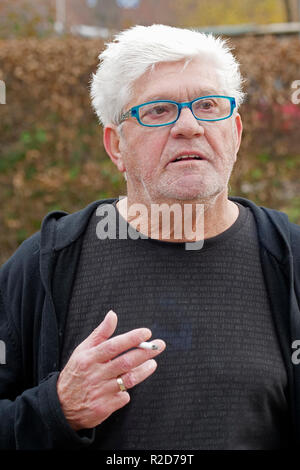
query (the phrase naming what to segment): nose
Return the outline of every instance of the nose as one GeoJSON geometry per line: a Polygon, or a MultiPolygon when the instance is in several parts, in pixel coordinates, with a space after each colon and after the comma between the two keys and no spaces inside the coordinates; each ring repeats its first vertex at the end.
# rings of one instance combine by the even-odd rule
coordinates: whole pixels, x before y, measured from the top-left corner
{"type": "Polygon", "coordinates": [[[175,138],[185,137],[186,138],[193,138],[204,134],[204,129],[200,121],[195,118],[191,110],[187,107],[183,107],[181,111],[180,115],[178,119],[172,126],[171,131],[171,135],[175,138]]]}

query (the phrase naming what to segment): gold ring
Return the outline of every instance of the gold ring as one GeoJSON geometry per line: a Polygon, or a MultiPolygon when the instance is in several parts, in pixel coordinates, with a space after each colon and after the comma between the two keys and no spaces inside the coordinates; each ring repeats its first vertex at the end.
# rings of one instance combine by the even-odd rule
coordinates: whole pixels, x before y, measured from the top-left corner
{"type": "Polygon", "coordinates": [[[127,390],[121,377],[119,377],[116,379],[118,384],[121,391],[127,391],[127,390]]]}

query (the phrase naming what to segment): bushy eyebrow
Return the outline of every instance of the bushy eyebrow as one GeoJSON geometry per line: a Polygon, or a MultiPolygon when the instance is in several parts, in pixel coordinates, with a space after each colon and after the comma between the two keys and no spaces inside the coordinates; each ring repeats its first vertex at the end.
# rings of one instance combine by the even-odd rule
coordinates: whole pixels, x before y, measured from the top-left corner
{"type": "MultiPolygon", "coordinates": [[[[170,95],[169,93],[163,93],[159,95],[151,95],[143,100],[143,102],[147,102],[159,100],[166,100],[177,101],[174,97],[174,95],[170,95]]],[[[222,95],[223,93],[214,89],[203,89],[196,92],[198,93],[193,94],[194,98],[192,99],[195,99],[199,97],[213,95],[222,95]]]]}

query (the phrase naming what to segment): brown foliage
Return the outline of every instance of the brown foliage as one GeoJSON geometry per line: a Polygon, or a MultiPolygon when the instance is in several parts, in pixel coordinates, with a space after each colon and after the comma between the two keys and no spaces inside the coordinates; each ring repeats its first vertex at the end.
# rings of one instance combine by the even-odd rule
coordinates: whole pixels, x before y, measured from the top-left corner
{"type": "MultiPolygon", "coordinates": [[[[125,185],[122,177],[113,166],[105,153],[102,143],[102,130],[90,105],[89,86],[92,72],[96,70],[98,61],[97,57],[103,46],[102,41],[66,37],[62,40],[55,38],[0,41],[0,78],[6,82],[6,105],[0,105],[1,119],[0,194],[1,202],[0,225],[0,264],[6,260],[23,240],[39,229],[42,218],[49,210],[59,209],[71,212],[78,210],[96,199],[125,194],[125,185]]],[[[291,85],[294,80],[300,80],[300,42],[298,38],[279,39],[274,37],[254,38],[249,37],[231,41],[242,64],[242,72],[247,79],[245,87],[249,97],[240,110],[244,124],[243,141],[231,184],[232,193],[248,197],[259,203],[288,211],[293,221],[300,222],[300,199],[298,195],[300,170],[299,153],[300,105],[291,104],[291,85]]]]}

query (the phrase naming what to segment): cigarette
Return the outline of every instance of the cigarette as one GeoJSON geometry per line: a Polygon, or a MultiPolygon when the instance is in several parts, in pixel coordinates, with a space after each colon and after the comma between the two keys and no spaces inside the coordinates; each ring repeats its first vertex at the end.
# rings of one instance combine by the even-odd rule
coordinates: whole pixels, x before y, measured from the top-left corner
{"type": "Polygon", "coordinates": [[[154,350],[158,350],[159,349],[157,345],[146,342],[143,342],[139,344],[138,347],[144,349],[154,350]]]}

